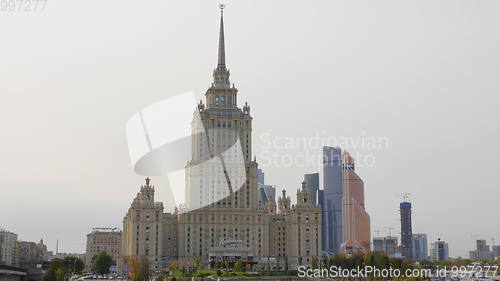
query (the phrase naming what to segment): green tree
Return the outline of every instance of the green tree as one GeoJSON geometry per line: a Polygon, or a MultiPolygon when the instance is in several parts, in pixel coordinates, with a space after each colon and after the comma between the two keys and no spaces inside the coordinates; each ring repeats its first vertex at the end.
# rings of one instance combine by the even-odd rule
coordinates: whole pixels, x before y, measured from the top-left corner
{"type": "Polygon", "coordinates": [[[387,255],[383,254],[377,254],[375,257],[375,265],[377,268],[384,269],[389,269],[390,263],[389,257],[387,255]]]}
{"type": "Polygon", "coordinates": [[[371,252],[363,255],[364,264],[368,266],[374,266],[375,264],[375,254],[371,252]]]}
{"type": "Polygon", "coordinates": [[[347,268],[347,259],[345,255],[343,254],[337,254],[333,256],[330,256],[329,259],[329,267],[334,266],[345,268],[347,268]]]}
{"type": "MultiPolygon", "coordinates": [[[[130,277],[131,277],[133,281],[147,281],[149,280],[151,276],[150,271],[150,264],[148,259],[143,257],[142,258],[136,257],[132,257],[128,259],[128,266],[130,269],[130,277]]],[[[172,270],[172,271],[173,276],[176,272],[172,270]]]]}
{"type": "Polygon", "coordinates": [[[402,260],[401,269],[402,271],[410,269],[414,269],[413,260],[409,259],[404,259],[402,260]]]}
{"type": "Polygon", "coordinates": [[[69,257],[65,257],[62,261],[62,267],[63,267],[74,273],[82,272],[85,266],[82,260],[77,257],[71,256],[69,257]]]}
{"type": "Polygon", "coordinates": [[[73,257],[67,257],[64,259],[53,259],[50,266],[46,272],[45,270],[44,277],[43,281],[64,281],[65,277],[69,274],[73,272],[77,272],[83,270],[83,262],[79,258],[73,257]]]}
{"type": "Polygon", "coordinates": [[[45,272],[43,278],[43,280],[48,281],[56,281],[56,279],[55,270],[54,270],[50,268],[46,271],[45,272]]]}
{"type": "Polygon", "coordinates": [[[322,257],[321,260],[321,267],[323,268],[327,268],[328,266],[328,258],[326,257],[322,257]]]}
{"type": "Polygon", "coordinates": [[[183,273],[185,272],[185,268],[187,264],[185,261],[181,261],[179,264],[179,266],[180,268],[183,273]]]}
{"type": "Polygon", "coordinates": [[[234,265],[234,268],[237,272],[241,272],[243,265],[241,261],[237,261],[234,265]]]}
{"type": "Polygon", "coordinates": [[[104,251],[103,251],[95,255],[92,259],[92,269],[96,271],[97,273],[102,274],[108,274],[110,271],[110,266],[115,264],[111,256],[109,255],[104,251]]]}
{"type": "Polygon", "coordinates": [[[425,269],[429,269],[433,271],[436,269],[436,266],[432,261],[428,260],[423,260],[419,262],[419,264],[420,268],[425,269]]]}
{"type": "Polygon", "coordinates": [[[355,268],[358,266],[363,266],[364,260],[362,255],[360,254],[354,254],[348,258],[348,267],[351,268],[355,268]]]}
{"type": "Polygon", "coordinates": [[[201,257],[196,257],[194,260],[193,264],[194,268],[195,271],[199,269],[201,266],[201,257]]]}
{"type": "Polygon", "coordinates": [[[402,267],[402,259],[396,258],[389,258],[390,264],[391,267],[395,269],[398,268],[396,269],[401,269],[402,267]]]}
{"type": "Polygon", "coordinates": [[[312,263],[311,265],[312,269],[318,269],[318,261],[317,257],[314,257],[313,255],[312,259],[312,263]]]}
{"type": "Polygon", "coordinates": [[[140,263],[138,274],[137,278],[133,280],[136,281],[147,281],[149,280],[151,276],[150,271],[150,264],[148,259],[146,258],[141,258],[140,263]]]}
{"type": "Polygon", "coordinates": [[[67,272],[64,268],[58,268],[55,272],[56,281],[64,281],[64,278],[67,272]]]}

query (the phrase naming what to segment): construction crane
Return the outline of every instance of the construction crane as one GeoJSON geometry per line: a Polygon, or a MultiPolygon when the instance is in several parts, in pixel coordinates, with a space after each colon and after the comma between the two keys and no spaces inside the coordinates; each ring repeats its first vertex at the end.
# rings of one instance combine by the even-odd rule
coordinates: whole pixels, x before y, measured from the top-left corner
{"type": "Polygon", "coordinates": [[[472,234],[469,236],[474,238],[474,242],[475,242],[479,239],[478,238],[486,237],[486,235],[478,234],[472,234]]]}
{"type": "MultiPolygon", "coordinates": [[[[489,236],[489,235],[473,234],[469,236],[474,238],[474,247],[478,246],[477,245],[477,241],[479,237],[479,239],[482,238],[489,236]]],[[[492,242],[493,245],[494,243],[494,240],[496,239],[492,238],[491,237],[492,242]]],[[[492,244],[492,248],[493,248],[493,246],[492,244]]]]}
{"type": "Polygon", "coordinates": [[[411,193],[405,192],[402,197],[403,197],[403,202],[409,202],[409,195],[411,195],[411,193]]]}
{"type": "Polygon", "coordinates": [[[412,193],[405,192],[403,193],[395,193],[394,195],[395,197],[399,197],[403,199],[401,200],[404,202],[409,202],[409,197],[411,194],[412,193]]]}
{"type": "Polygon", "coordinates": [[[471,237],[475,240],[473,240],[474,246],[475,248],[476,246],[478,236],[479,236],[481,235],[473,234],[469,236],[471,237]]]}

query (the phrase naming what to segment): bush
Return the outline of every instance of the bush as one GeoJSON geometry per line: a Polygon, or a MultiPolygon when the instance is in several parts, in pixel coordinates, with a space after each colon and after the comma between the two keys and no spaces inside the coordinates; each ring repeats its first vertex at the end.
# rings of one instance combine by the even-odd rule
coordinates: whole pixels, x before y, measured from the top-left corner
{"type": "Polygon", "coordinates": [[[198,270],[192,275],[195,277],[203,277],[201,278],[216,274],[216,272],[212,270],[198,270]]]}

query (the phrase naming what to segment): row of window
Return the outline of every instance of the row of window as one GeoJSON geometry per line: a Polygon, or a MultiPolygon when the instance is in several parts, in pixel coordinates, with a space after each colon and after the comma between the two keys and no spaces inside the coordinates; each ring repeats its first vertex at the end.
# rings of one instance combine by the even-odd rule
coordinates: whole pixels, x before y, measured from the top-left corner
{"type": "Polygon", "coordinates": [[[216,95],[215,98],[215,104],[218,105],[233,105],[233,94],[229,95],[216,95]]]}

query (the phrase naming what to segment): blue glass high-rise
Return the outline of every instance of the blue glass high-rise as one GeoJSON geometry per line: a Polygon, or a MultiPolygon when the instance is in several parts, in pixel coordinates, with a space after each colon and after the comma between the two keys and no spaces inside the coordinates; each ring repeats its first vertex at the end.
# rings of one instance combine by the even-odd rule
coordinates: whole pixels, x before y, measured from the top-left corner
{"type": "Polygon", "coordinates": [[[324,255],[330,255],[339,253],[341,244],[343,242],[342,215],[342,199],[343,195],[342,172],[342,148],[323,146],[323,180],[324,188],[322,194],[320,203],[322,208],[322,231],[323,251],[324,255]]]}

